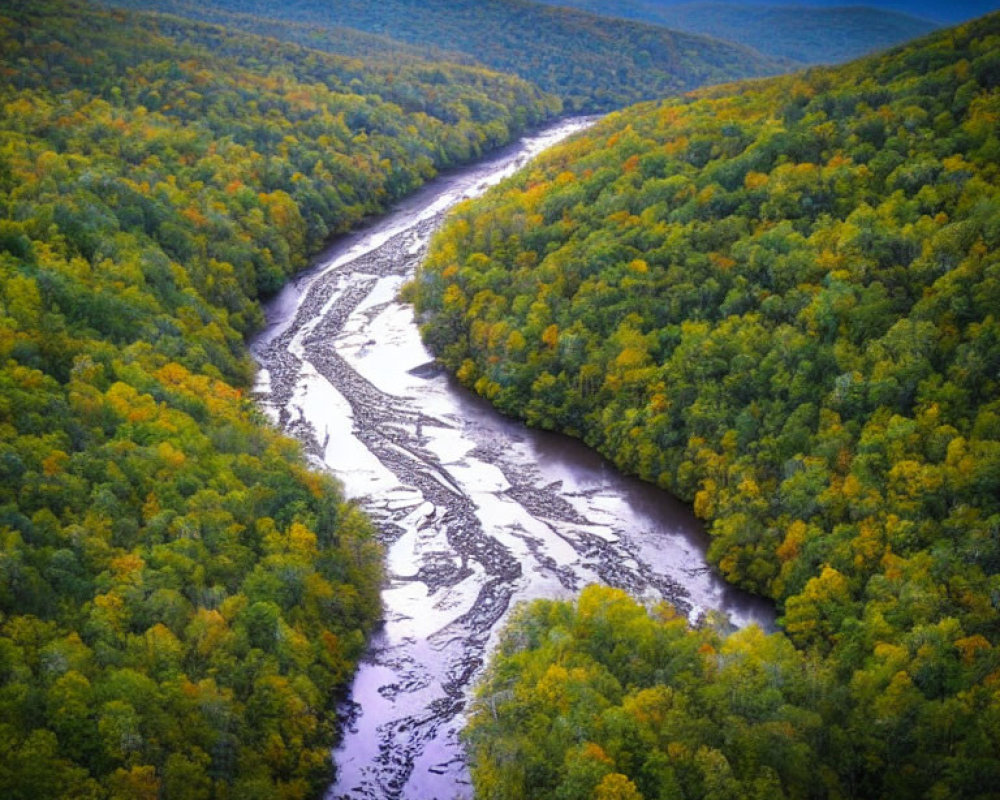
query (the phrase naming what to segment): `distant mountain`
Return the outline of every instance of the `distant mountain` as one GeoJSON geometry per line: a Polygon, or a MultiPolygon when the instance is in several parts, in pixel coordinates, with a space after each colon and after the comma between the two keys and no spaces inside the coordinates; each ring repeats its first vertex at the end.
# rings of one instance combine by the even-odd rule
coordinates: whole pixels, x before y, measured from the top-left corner
{"type": "MultiPolygon", "coordinates": [[[[996,0],[955,0],[955,2],[942,2],[942,0],[868,0],[865,5],[882,9],[893,10],[940,22],[957,22],[971,19],[999,9],[1000,5],[996,0]]],[[[832,7],[843,5],[843,0],[768,0],[769,3],[788,6],[801,6],[832,7]]],[[[650,0],[655,4],[663,6],[683,5],[685,3],[672,0],[650,0]]],[[[753,6],[762,4],[751,0],[736,0],[741,5],[753,6]]]]}
{"type": "Polygon", "coordinates": [[[707,35],[748,46],[766,55],[810,64],[842,62],[916,38],[930,32],[937,27],[933,22],[904,13],[870,6],[844,6],[830,7],[752,4],[741,2],[699,2],[673,3],[654,0],[543,0],[557,5],[568,5],[594,13],[644,21],[683,31],[707,35]]]}
{"type": "Polygon", "coordinates": [[[341,25],[399,40],[411,46],[461,52],[494,69],[516,74],[560,96],[568,110],[606,110],[644,99],[673,94],[704,85],[785,71],[791,63],[763,55],[743,46],[634,21],[611,19],[525,0],[384,0],[375,4],[364,0],[345,0],[335,3],[307,0],[281,5],[265,0],[211,0],[199,5],[177,0],[111,0],[114,5],[157,10],[202,19],[216,19],[219,11],[238,14],[225,22],[244,28],[252,22],[254,32],[285,38],[289,33],[288,23],[315,27],[322,39],[322,31],[341,25]]]}
{"type": "MultiPolygon", "coordinates": [[[[862,4],[866,7],[895,11],[918,17],[943,23],[952,23],[972,19],[1000,8],[1000,3],[996,0],[957,0],[953,2],[944,2],[940,0],[867,0],[862,4]]],[[[800,7],[843,7],[851,4],[841,0],[731,0],[732,4],[751,8],[772,5],[800,7]]],[[[690,0],[643,0],[642,5],[662,9],[690,5],[690,0]]],[[[613,5],[632,5],[629,0],[613,5]]],[[[576,2],[567,4],[577,6],[576,2]]],[[[617,16],[628,16],[620,13],[617,16]]]]}

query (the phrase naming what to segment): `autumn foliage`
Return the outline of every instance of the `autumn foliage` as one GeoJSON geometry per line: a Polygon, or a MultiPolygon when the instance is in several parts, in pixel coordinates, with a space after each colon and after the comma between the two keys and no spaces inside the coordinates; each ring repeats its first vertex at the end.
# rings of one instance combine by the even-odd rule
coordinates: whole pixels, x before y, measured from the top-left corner
{"type": "Polygon", "coordinates": [[[438,169],[476,156],[550,113],[556,103],[522,81],[464,67],[391,69],[167,18],[103,11],[73,1],[0,5],[0,795],[11,800],[118,798],[123,800],[316,797],[330,781],[337,699],[349,680],[379,609],[380,552],[368,523],[329,479],[308,470],[298,447],[267,426],[249,396],[252,367],[243,338],[263,321],[257,299],[278,287],[328,238],[417,186],[438,169]],[[428,87],[429,74],[443,102],[406,110],[394,100],[428,87]]]}
{"type": "MultiPolygon", "coordinates": [[[[1000,14],[993,15],[849,66],[715,89],[622,111],[557,149],[483,199],[460,208],[437,239],[414,288],[427,342],[461,380],[509,414],[581,437],[621,466],[691,501],[713,535],[708,555],[727,579],[777,601],[784,635],[830,675],[838,700],[821,712],[827,733],[811,746],[830,778],[826,788],[801,790],[781,779],[786,796],[986,797],[1000,781],[998,610],[1000,606],[1000,133],[1000,14]]],[[[483,759],[501,758],[484,745],[483,759]]]]}

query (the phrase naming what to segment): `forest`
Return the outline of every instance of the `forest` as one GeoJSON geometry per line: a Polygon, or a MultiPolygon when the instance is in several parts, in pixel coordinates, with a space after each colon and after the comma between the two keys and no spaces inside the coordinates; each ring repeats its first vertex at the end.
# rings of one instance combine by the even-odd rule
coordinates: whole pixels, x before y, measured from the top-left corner
{"type": "Polygon", "coordinates": [[[712,83],[782,72],[789,64],[729,42],[668,30],[661,26],[599,16],[524,0],[387,0],[375,3],[364,0],[304,0],[290,4],[277,4],[264,0],[212,0],[200,4],[185,0],[109,0],[114,4],[218,21],[280,38],[291,35],[298,39],[302,29],[288,24],[307,25],[322,41],[330,27],[345,26],[397,40],[412,46],[446,51],[446,57],[455,50],[489,68],[515,74],[560,97],[567,112],[605,111],[638,101],[652,99],[712,83]]]}
{"type": "MultiPolygon", "coordinates": [[[[936,0],[867,0],[865,6],[896,11],[943,23],[960,23],[996,10],[995,0],[954,0],[948,3],[943,3],[936,0]]],[[[844,0],[768,0],[772,5],[810,7],[844,7],[844,0]]],[[[686,5],[688,0],[648,0],[648,2],[662,6],[686,5]]],[[[753,5],[757,0],[729,0],[742,5],[753,5]]]]}
{"type": "Polygon", "coordinates": [[[380,612],[381,552],[370,524],[328,477],[309,470],[299,447],[266,424],[249,393],[253,371],[244,338],[263,322],[258,300],[274,290],[334,234],[381,210],[443,168],[477,157],[558,112],[559,101],[521,80],[476,68],[416,60],[371,63],[167,17],[99,9],[73,0],[0,5],[0,779],[0,796],[13,800],[118,798],[125,800],[316,797],[329,785],[337,704],[380,612]]]}
{"type": "Polygon", "coordinates": [[[567,5],[598,14],[623,17],[742,44],[768,56],[805,64],[840,63],[927,34],[937,26],[933,22],[902,12],[862,5],[839,4],[832,8],[806,6],[799,4],[793,6],[716,2],[660,3],[650,0],[547,0],[555,5],[567,5]]]}
{"type": "Polygon", "coordinates": [[[504,412],[580,438],[620,466],[690,502],[711,533],[710,559],[727,579],[778,604],[779,631],[733,630],[715,614],[690,623],[667,603],[647,608],[617,590],[590,586],[573,602],[541,601],[517,611],[480,686],[465,735],[478,797],[543,799],[995,797],[1000,770],[1000,13],[844,66],[675,94],[711,82],[776,73],[787,63],[729,44],[522,2],[298,2],[274,19],[258,0],[117,0],[179,15],[103,9],[79,0],[0,4],[0,796],[14,800],[187,800],[319,797],[330,784],[338,705],[380,614],[382,554],[373,525],[255,408],[246,338],[263,324],[260,305],[326,243],[448,168],[476,159],[563,111],[611,109],[636,100],[671,96],[619,111],[451,217],[409,291],[439,361],[504,412]]]}
{"type": "Polygon", "coordinates": [[[918,797],[983,798],[994,796],[1000,775],[1000,283],[1000,12],[845,66],[714,88],[617,112],[489,193],[458,208],[439,235],[411,290],[428,344],[457,378],[506,413],[582,438],[620,466],[691,502],[711,533],[709,557],[728,580],[777,602],[781,634],[725,634],[712,619],[688,631],[663,608],[648,613],[615,594],[594,590],[574,606],[544,603],[521,613],[488,673],[471,726],[474,777],[481,797],[918,797]]]}

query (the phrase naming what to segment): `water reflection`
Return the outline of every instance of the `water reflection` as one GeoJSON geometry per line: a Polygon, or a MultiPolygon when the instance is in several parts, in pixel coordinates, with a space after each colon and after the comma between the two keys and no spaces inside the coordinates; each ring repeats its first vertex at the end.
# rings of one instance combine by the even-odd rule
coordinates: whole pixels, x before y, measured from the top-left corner
{"type": "Polygon", "coordinates": [[[687,575],[691,580],[683,582],[698,610],[714,609],[724,612],[739,627],[754,623],[769,631],[775,630],[775,610],[772,602],[726,583],[703,560],[711,538],[690,506],[658,487],[634,477],[622,474],[612,463],[579,440],[563,434],[529,428],[522,423],[499,414],[489,403],[460,385],[456,379],[449,375],[441,378],[469,424],[501,440],[522,441],[527,446],[531,460],[548,482],[561,481],[562,491],[568,495],[590,494],[604,498],[603,505],[611,509],[644,557],[666,574],[687,575]]]}

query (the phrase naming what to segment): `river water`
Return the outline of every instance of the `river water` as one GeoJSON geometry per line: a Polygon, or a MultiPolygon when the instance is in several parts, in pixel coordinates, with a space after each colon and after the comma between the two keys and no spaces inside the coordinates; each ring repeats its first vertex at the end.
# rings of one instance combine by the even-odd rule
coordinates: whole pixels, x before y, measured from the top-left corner
{"type": "Polygon", "coordinates": [[[459,738],[466,702],[503,623],[514,604],[536,598],[571,598],[587,583],[600,582],[626,589],[646,601],[669,600],[693,618],[712,608],[726,612],[735,625],[774,622],[770,605],[729,587],[710,570],[704,557],[707,538],[688,508],[660,490],[621,475],[588,448],[566,437],[532,430],[501,416],[436,368],[420,340],[411,309],[395,300],[399,288],[413,273],[446,209],[510,175],[538,152],[590,124],[578,119],[560,122],[481,163],[439,178],[365,228],[338,241],[267,306],[268,327],[250,345],[260,367],[256,390],[260,404],[285,431],[300,438],[315,461],[331,470],[377,523],[387,556],[387,583],[383,592],[384,618],[359,669],[344,709],[344,738],[334,753],[338,777],[328,799],[450,800],[472,796],[459,738]]]}

